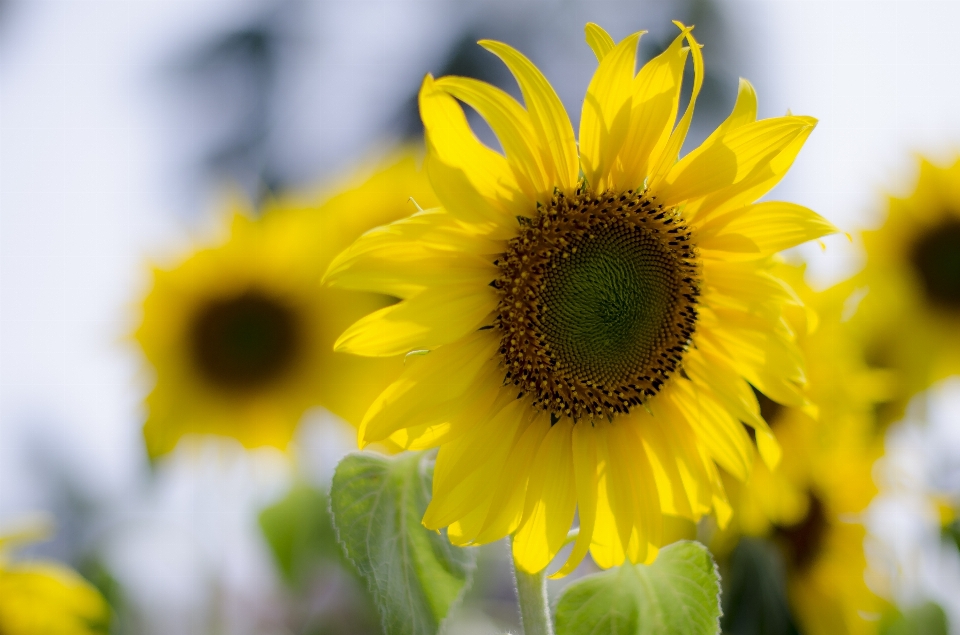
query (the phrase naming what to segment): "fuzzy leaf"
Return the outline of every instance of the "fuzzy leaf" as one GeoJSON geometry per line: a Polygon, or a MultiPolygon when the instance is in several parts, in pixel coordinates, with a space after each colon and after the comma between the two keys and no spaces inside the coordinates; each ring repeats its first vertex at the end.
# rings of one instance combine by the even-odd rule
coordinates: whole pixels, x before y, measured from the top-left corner
{"type": "Polygon", "coordinates": [[[452,546],[444,534],[428,530],[420,523],[430,497],[433,464],[421,453],[408,453],[390,458],[368,453],[354,453],[344,458],[337,467],[331,489],[331,507],[338,538],[347,556],[365,580],[374,597],[385,632],[389,635],[416,635],[437,633],[441,623],[466,587],[472,574],[474,563],[473,551],[452,546]]]}
{"type": "Polygon", "coordinates": [[[556,612],[557,635],[716,635],[719,631],[719,577],[712,556],[702,544],[682,540],[662,549],[656,561],[649,566],[628,564],[582,578],[568,586],[560,597],[556,612]]]}

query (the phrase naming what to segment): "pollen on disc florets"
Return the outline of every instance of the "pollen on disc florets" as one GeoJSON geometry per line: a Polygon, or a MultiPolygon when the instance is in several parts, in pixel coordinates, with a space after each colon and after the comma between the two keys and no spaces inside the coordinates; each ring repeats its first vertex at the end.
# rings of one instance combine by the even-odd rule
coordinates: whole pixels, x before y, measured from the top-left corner
{"type": "Polygon", "coordinates": [[[636,191],[594,193],[581,186],[573,197],[556,192],[549,205],[539,207],[534,218],[522,218],[518,235],[509,241],[507,251],[496,261],[501,276],[492,284],[501,292],[495,325],[502,331],[500,351],[508,382],[518,387],[518,395],[531,397],[535,406],[553,415],[577,418],[623,414],[656,394],[679,366],[696,326],[700,271],[690,232],[676,209],[663,209],[653,198],[636,191]]]}

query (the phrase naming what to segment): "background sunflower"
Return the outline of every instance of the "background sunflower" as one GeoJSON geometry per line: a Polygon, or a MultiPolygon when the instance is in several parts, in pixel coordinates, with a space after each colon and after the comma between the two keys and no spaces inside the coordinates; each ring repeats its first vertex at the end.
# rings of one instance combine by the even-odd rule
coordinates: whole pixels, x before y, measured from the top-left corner
{"type": "Polygon", "coordinates": [[[415,210],[411,198],[428,206],[435,201],[411,154],[404,154],[371,176],[352,176],[331,192],[315,195],[285,195],[267,200],[258,216],[235,201],[223,218],[229,224],[228,235],[219,245],[201,247],[173,268],[154,268],[152,289],[143,301],[143,319],[135,334],[157,382],[146,400],[148,415],[143,434],[151,457],[168,452],[185,433],[232,436],[248,447],[268,445],[285,449],[304,411],[320,404],[349,421],[356,422],[383,382],[396,375],[402,367],[400,360],[363,360],[333,352],[333,343],[339,331],[362,315],[392,303],[390,296],[320,288],[320,276],[338,250],[367,230],[415,210]]]}
{"type": "Polygon", "coordinates": [[[0,633],[7,635],[106,635],[110,629],[110,608],[98,590],[72,569],[58,562],[16,557],[14,550],[45,537],[46,529],[43,524],[27,521],[19,530],[0,534],[0,633]]]}
{"type": "MultiPolygon", "coordinates": [[[[779,465],[772,471],[757,457],[751,477],[744,485],[727,479],[735,510],[731,527],[715,536],[712,543],[718,552],[729,554],[725,632],[741,633],[762,622],[765,604],[735,599],[735,585],[744,589],[771,583],[763,578],[784,573],[789,606],[800,632],[815,635],[876,633],[887,605],[866,584],[865,513],[877,490],[872,478],[872,468],[884,449],[874,422],[876,406],[887,399],[892,386],[888,372],[870,368],[852,331],[854,326],[844,314],[851,287],[842,285],[816,293],[803,282],[803,267],[782,265],[779,274],[790,282],[809,308],[793,317],[808,364],[807,407],[784,407],[758,392],[762,411],[784,451],[779,465]],[[763,538],[767,545],[743,540],[737,543],[739,536],[763,538]]],[[[791,620],[785,613],[781,618],[784,625],[791,620]]]]}
{"type": "Polygon", "coordinates": [[[863,233],[867,256],[865,268],[851,282],[864,295],[855,316],[857,335],[863,338],[870,363],[898,374],[897,394],[883,414],[885,423],[899,419],[912,396],[950,375],[960,373],[960,160],[941,167],[922,157],[919,161],[919,177],[912,193],[906,197],[889,197],[883,226],[863,233]]]}

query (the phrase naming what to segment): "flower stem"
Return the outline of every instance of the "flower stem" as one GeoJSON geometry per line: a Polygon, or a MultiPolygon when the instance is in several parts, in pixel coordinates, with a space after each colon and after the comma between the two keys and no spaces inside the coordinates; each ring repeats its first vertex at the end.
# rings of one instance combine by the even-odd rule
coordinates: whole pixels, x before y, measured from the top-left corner
{"type": "Polygon", "coordinates": [[[534,574],[525,573],[514,560],[514,570],[523,631],[524,635],[553,635],[546,584],[545,571],[534,574]]]}

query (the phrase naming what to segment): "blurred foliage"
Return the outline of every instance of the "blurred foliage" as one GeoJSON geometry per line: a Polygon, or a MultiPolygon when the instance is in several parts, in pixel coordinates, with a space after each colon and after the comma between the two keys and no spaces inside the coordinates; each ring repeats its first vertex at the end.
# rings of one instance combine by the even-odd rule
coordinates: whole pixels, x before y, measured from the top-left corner
{"type": "Polygon", "coordinates": [[[310,575],[325,561],[338,561],[340,553],[336,540],[328,508],[328,499],[325,493],[304,483],[297,483],[290,491],[285,498],[262,511],[259,518],[259,523],[285,581],[292,586],[303,589],[308,583],[310,575]]]}
{"type": "Polygon", "coordinates": [[[723,587],[722,599],[723,615],[721,619],[722,632],[726,635],[799,635],[799,631],[788,604],[785,577],[785,569],[781,554],[777,547],[767,540],[746,537],[741,539],[731,554],[722,575],[723,587]]]}
{"type": "Polygon", "coordinates": [[[624,565],[577,580],[565,588],[556,606],[557,635],[586,635],[603,632],[612,635],[714,635],[717,631],[720,609],[719,595],[720,589],[719,577],[712,556],[702,544],[691,541],[682,541],[664,547],[651,565],[624,565]]]}
{"type": "Polygon", "coordinates": [[[942,608],[935,603],[929,602],[900,613],[895,609],[885,616],[881,622],[879,631],[880,635],[947,635],[948,629],[946,616],[942,608]]]}
{"type": "Polygon", "coordinates": [[[956,519],[944,526],[941,531],[943,538],[951,542],[960,550],[960,519],[956,519]]]}
{"type": "Polygon", "coordinates": [[[123,587],[100,558],[92,556],[81,561],[77,568],[78,572],[99,591],[110,607],[111,613],[109,624],[109,632],[115,635],[135,632],[130,621],[131,617],[128,613],[123,587]]]}
{"type": "Polygon", "coordinates": [[[470,581],[475,564],[475,551],[450,545],[445,533],[430,531],[420,523],[430,497],[433,465],[426,453],[407,453],[390,458],[367,453],[344,457],[337,467],[331,488],[331,508],[338,537],[347,555],[371,589],[386,633],[425,634],[435,633],[470,581]]]}
{"type": "Polygon", "coordinates": [[[289,588],[292,602],[287,611],[292,632],[301,635],[348,635],[379,634],[380,630],[371,598],[344,557],[336,540],[329,510],[329,499],[323,491],[301,482],[294,485],[284,498],[260,512],[259,523],[278,569],[289,588]]]}

